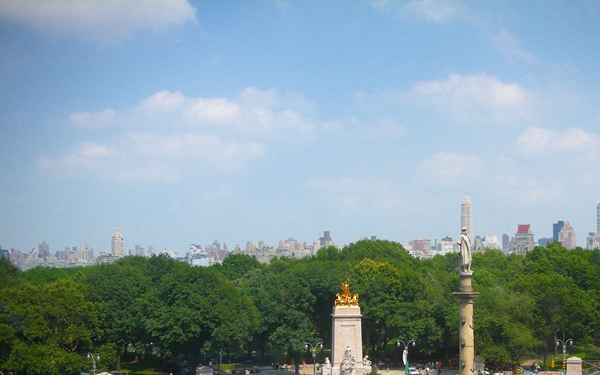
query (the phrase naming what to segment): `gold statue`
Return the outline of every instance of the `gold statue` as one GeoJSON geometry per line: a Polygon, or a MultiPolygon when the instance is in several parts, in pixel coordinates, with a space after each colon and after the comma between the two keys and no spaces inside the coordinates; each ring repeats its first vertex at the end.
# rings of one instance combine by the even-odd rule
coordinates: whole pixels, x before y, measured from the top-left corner
{"type": "Polygon", "coordinates": [[[349,281],[348,279],[341,284],[342,294],[337,293],[336,298],[334,302],[334,306],[358,306],[358,298],[359,298],[358,294],[351,295],[349,288],[349,281]]]}

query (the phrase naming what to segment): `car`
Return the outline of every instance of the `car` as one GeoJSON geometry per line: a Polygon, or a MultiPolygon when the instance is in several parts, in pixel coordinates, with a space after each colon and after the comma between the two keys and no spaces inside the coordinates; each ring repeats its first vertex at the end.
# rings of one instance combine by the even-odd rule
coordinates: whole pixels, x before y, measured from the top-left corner
{"type": "Polygon", "coordinates": [[[421,375],[421,372],[414,367],[410,367],[407,375],[421,375]]]}

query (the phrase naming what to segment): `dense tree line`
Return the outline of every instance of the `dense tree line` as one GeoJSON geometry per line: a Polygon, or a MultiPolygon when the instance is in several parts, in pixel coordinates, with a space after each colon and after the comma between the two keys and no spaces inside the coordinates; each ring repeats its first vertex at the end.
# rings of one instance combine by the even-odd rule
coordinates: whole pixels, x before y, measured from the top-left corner
{"type": "MultiPolygon", "coordinates": [[[[315,256],[299,260],[278,258],[266,266],[245,255],[231,255],[221,264],[206,268],[194,267],[163,255],[148,258],[126,257],[112,264],[70,269],[35,268],[22,273],[4,259],[0,259],[0,370],[23,374],[76,374],[90,365],[85,357],[88,352],[100,353],[99,368],[113,368],[130,347],[140,356],[150,353],[190,371],[195,364],[222,356],[227,359],[240,354],[260,360],[298,363],[308,355],[303,343],[323,341],[327,349],[331,341],[331,316],[334,299],[342,281],[349,279],[351,291],[360,295],[365,351],[375,360],[397,361],[401,354],[394,344],[397,339],[417,340],[418,345],[411,349],[411,358],[420,360],[455,359],[458,352],[458,300],[451,294],[459,289],[457,253],[424,260],[412,258],[399,244],[386,241],[360,241],[340,251],[332,247],[320,250],[315,256]],[[281,353],[281,358],[272,357],[273,353],[281,353]]],[[[474,287],[481,295],[475,301],[475,337],[477,354],[491,366],[513,365],[531,357],[542,358],[554,353],[556,338],[565,334],[574,340],[579,348],[597,352],[600,345],[600,251],[568,250],[554,242],[521,256],[504,254],[496,249],[473,256],[474,287]]]]}

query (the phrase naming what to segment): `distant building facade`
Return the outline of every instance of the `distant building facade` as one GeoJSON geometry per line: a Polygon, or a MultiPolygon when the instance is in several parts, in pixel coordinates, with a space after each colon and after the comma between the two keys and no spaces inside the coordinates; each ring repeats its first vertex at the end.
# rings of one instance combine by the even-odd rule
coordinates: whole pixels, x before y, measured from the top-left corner
{"type": "Polygon", "coordinates": [[[481,236],[477,235],[472,240],[472,252],[482,252],[485,250],[483,240],[481,236]]]}
{"type": "Polygon", "coordinates": [[[457,246],[455,241],[450,237],[446,236],[447,237],[442,238],[439,243],[438,246],[438,252],[440,255],[444,255],[448,253],[456,252],[457,250],[456,251],[457,246]]]}
{"type": "Polygon", "coordinates": [[[596,249],[600,249],[600,235],[597,234],[593,232],[590,232],[588,236],[587,238],[586,236],[586,249],[591,250],[596,249]]]}
{"type": "Polygon", "coordinates": [[[44,241],[42,243],[38,245],[38,257],[46,259],[44,258],[46,258],[50,256],[50,249],[48,244],[44,241]]]}
{"type": "Polygon", "coordinates": [[[597,230],[594,234],[594,232],[589,232],[588,236],[586,238],[586,248],[590,250],[596,249],[600,249],[600,203],[598,203],[597,206],[597,230]]]}
{"type": "Polygon", "coordinates": [[[596,235],[600,236],[600,203],[598,203],[597,206],[597,228],[596,235]]]}
{"type": "Polygon", "coordinates": [[[565,221],[564,224],[559,233],[559,242],[566,248],[570,250],[575,248],[577,246],[576,235],[576,230],[571,225],[570,221],[565,221]]]}
{"type": "Polygon", "coordinates": [[[558,221],[558,222],[553,224],[553,240],[555,241],[559,241],[559,235],[560,231],[564,225],[566,223],[563,221],[558,221]]]}
{"type": "Polygon", "coordinates": [[[473,238],[472,211],[471,201],[469,197],[463,197],[461,204],[461,228],[467,228],[467,232],[471,239],[473,238]]]}
{"type": "Polygon", "coordinates": [[[123,249],[123,238],[118,228],[116,228],[111,240],[111,252],[112,256],[117,257],[122,257],[124,256],[123,249]]]}
{"type": "Polygon", "coordinates": [[[497,236],[488,235],[484,237],[483,241],[483,245],[485,249],[501,249],[502,245],[499,240],[497,236]]]}
{"type": "Polygon", "coordinates": [[[509,252],[510,242],[510,238],[507,234],[503,234],[502,237],[502,251],[505,253],[509,252]]]}
{"type": "Polygon", "coordinates": [[[524,254],[534,249],[534,236],[531,230],[531,224],[519,224],[517,231],[515,235],[514,248],[514,253],[519,254],[524,254]]]}
{"type": "Polygon", "coordinates": [[[553,238],[547,237],[545,238],[540,238],[538,241],[538,245],[542,247],[546,247],[547,243],[552,242],[553,240],[553,238]]]}

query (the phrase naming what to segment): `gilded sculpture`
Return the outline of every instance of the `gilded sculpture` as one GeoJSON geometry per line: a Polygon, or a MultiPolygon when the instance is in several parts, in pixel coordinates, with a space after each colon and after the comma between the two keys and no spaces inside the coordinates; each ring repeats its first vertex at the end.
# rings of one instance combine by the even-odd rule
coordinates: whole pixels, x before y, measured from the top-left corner
{"type": "Polygon", "coordinates": [[[352,295],[349,290],[349,280],[347,280],[341,284],[342,294],[337,293],[335,301],[333,306],[358,306],[358,302],[359,296],[356,294],[352,295]]]}

